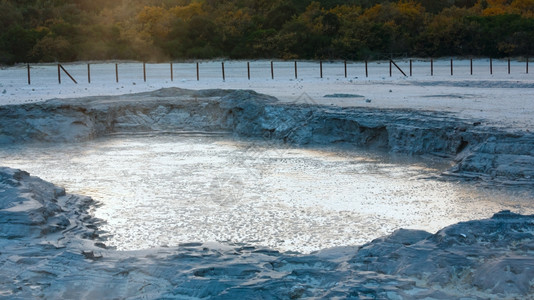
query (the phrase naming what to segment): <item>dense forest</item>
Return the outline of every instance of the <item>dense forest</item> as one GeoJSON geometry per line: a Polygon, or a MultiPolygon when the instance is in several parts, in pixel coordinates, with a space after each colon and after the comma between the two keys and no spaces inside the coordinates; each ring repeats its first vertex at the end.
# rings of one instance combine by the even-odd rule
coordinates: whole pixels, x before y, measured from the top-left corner
{"type": "Polygon", "coordinates": [[[534,50],[534,0],[402,0],[398,1],[378,0],[323,0],[319,1],[301,0],[147,0],[0,0],[0,63],[38,62],[88,60],[127,59],[151,61],[212,58],[221,57],[235,59],[248,58],[317,59],[373,59],[403,56],[433,57],[448,56],[490,56],[495,57],[532,55],[534,50]]]}

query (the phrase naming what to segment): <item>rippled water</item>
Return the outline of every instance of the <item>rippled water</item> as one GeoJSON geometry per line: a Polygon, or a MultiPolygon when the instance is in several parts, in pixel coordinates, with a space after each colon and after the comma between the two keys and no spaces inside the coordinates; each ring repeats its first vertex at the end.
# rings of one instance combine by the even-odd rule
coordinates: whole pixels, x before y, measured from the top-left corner
{"type": "Polygon", "coordinates": [[[334,149],[289,148],[264,142],[237,141],[228,136],[186,133],[169,135],[125,135],[102,138],[89,142],[73,144],[14,146],[0,148],[0,165],[21,169],[66,188],[68,192],[91,196],[103,204],[94,211],[94,216],[108,221],[102,229],[110,233],[108,244],[122,250],[139,249],[197,241],[202,242],[245,243],[270,247],[275,249],[307,252],[334,246],[362,244],[399,228],[416,228],[433,232],[447,225],[466,220],[489,217],[498,210],[507,209],[521,213],[534,213],[534,202],[531,194],[436,180],[436,176],[447,167],[442,164],[417,161],[400,156],[395,158],[382,154],[334,149]]]}

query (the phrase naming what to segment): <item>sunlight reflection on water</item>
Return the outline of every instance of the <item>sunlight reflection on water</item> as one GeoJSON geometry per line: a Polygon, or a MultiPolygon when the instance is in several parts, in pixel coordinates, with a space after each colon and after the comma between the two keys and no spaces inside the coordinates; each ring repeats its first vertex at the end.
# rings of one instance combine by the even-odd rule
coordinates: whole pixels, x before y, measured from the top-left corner
{"type": "Polygon", "coordinates": [[[90,196],[104,204],[94,210],[94,216],[108,221],[102,229],[111,233],[107,244],[123,251],[198,241],[239,242],[265,246],[275,249],[308,252],[329,247],[361,244],[400,228],[422,229],[433,232],[445,226],[462,221],[489,217],[500,210],[507,209],[521,213],[534,213],[534,206],[531,194],[475,186],[432,179],[447,167],[442,164],[430,164],[401,156],[395,159],[386,155],[359,151],[278,147],[264,143],[238,141],[222,135],[190,134],[169,135],[128,135],[102,138],[89,142],[73,144],[17,146],[0,148],[0,165],[21,169],[66,188],[68,192],[90,196]]]}

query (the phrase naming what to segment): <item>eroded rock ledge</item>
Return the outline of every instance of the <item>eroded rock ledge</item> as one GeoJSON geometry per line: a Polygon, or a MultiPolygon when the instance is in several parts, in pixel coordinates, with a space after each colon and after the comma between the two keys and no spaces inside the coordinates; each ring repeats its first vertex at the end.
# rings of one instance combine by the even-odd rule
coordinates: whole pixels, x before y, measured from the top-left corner
{"type": "Polygon", "coordinates": [[[534,215],[524,216],[504,211],[494,215],[491,219],[470,221],[449,226],[434,234],[422,231],[401,229],[388,236],[377,239],[365,245],[327,249],[307,255],[286,253],[243,245],[227,245],[190,243],[175,247],[126,252],[120,252],[108,249],[98,240],[97,221],[90,218],[86,212],[93,202],[87,197],[65,194],[64,190],[22,171],[0,167],[0,298],[93,299],[157,298],[264,299],[312,298],[331,299],[524,299],[534,295],[534,287],[531,280],[534,276],[534,215]]]}
{"type": "Polygon", "coordinates": [[[433,155],[453,160],[457,164],[444,175],[469,179],[479,179],[510,184],[530,185],[534,183],[534,134],[526,132],[511,133],[484,126],[484,120],[463,120],[446,113],[360,108],[345,108],[307,104],[282,104],[272,97],[242,90],[204,90],[198,91],[171,88],[146,93],[118,96],[52,100],[42,103],[0,107],[0,143],[41,142],[69,142],[93,139],[107,134],[146,131],[228,131],[242,137],[276,140],[294,144],[347,144],[359,147],[380,148],[393,152],[417,155],[433,155]]]}

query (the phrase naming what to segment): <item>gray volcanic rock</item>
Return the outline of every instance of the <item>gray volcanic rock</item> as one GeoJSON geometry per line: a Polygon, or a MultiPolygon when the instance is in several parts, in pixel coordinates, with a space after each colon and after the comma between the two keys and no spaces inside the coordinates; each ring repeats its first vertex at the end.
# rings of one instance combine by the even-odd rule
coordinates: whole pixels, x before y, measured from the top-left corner
{"type": "Polygon", "coordinates": [[[532,248],[533,247],[534,229],[533,216],[522,216],[506,211],[494,215],[491,219],[465,222],[453,225],[443,229],[436,233],[418,241],[415,236],[424,237],[424,233],[416,232],[404,233],[408,238],[398,239],[399,232],[394,233],[390,236],[376,240],[361,247],[356,255],[351,261],[357,268],[369,270],[391,275],[399,275],[403,277],[414,277],[429,284],[444,288],[452,285],[466,289],[474,287],[492,294],[516,294],[525,296],[534,294],[534,287],[531,282],[534,275],[532,248]]]}
{"type": "Polygon", "coordinates": [[[472,152],[459,162],[457,166],[451,171],[455,174],[460,174],[463,176],[471,176],[488,180],[499,178],[506,178],[504,182],[511,185],[524,184],[530,184],[534,178],[534,138],[530,135],[514,135],[510,134],[501,136],[492,136],[485,141],[475,147],[472,152]]]}
{"type": "MultiPolygon", "coordinates": [[[[64,189],[35,177],[31,177],[27,172],[0,167],[0,237],[4,239],[36,238],[61,231],[71,230],[78,227],[80,216],[88,217],[86,211],[93,202],[90,198],[82,196],[67,196],[64,189]]],[[[84,234],[93,235],[95,230],[87,230],[84,234]]]]}

